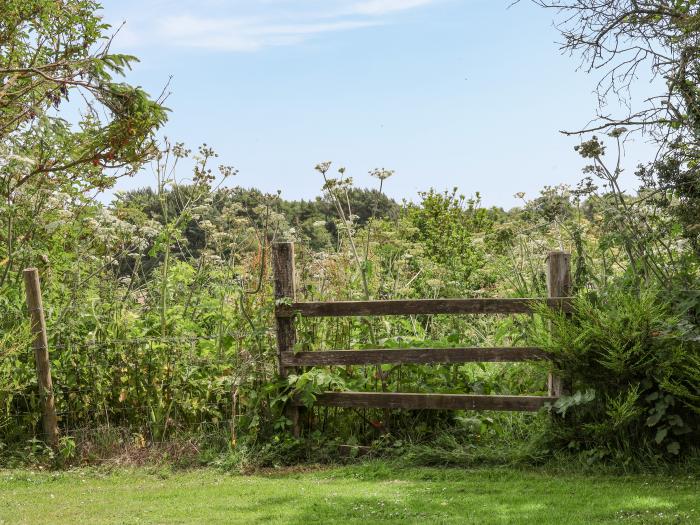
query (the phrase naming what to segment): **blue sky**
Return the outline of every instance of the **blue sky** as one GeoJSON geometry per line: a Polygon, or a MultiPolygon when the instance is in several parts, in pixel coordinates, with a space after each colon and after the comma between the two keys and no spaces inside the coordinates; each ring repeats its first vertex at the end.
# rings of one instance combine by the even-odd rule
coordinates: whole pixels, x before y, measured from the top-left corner
{"type": "MultiPolygon", "coordinates": [[[[112,50],[136,54],[142,61],[127,78],[157,95],[172,75],[168,105],[173,111],[164,134],[193,148],[204,141],[219,151],[220,161],[241,170],[232,183],[273,192],[279,189],[285,198],[309,198],[319,194],[321,181],[313,166],[326,159],[346,168],[360,187],[377,184],[366,172],[383,166],[397,172],[385,185],[387,193],[396,198],[416,199],[417,191],[458,187],[463,194],[481,193],[486,204],[510,207],[519,203],[512,195],[522,191],[532,198],[543,186],[578,182],[583,161],[572,151],[579,138],[562,136],[557,130],[582,127],[594,114],[596,99],[592,93],[598,78],[577,70],[578,59],[560,55],[552,22],[555,12],[543,10],[524,0],[509,8],[510,0],[104,0],[104,17],[115,26],[125,21],[112,50]]],[[[652,149],[641,140],[627,146],[628,186],[633,187],[631,172],[636,164],[649,158],[652,149]]],[[[119,190],[153,184],[151,175],[147,172],[119,183],[119,190]]]]}

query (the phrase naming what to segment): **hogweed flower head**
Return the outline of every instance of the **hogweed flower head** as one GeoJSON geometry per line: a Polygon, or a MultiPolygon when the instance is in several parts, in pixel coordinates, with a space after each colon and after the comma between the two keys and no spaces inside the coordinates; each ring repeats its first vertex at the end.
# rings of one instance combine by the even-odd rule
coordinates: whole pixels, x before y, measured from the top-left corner
{"type": "Polygon", "coordinates": [[[394,170],[390,170],[383,168],[376,168],[369,171],[370,176],[374,177],[382,181],[383,181],[391,176],[396,172],[394,170]]]}
{"type": "Polygon", "coordinates": [[[331,162],[330,161],[326,161],[320,163],[316,165],[314,169],[325,175],[330,168],[331,164],[331,162]]]}

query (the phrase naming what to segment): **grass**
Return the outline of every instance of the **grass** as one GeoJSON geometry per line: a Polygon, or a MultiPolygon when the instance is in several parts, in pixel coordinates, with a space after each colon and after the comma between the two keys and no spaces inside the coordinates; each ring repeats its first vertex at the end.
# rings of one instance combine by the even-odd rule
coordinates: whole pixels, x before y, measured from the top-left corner
{"type": "Polygon", "coordinates": [[[209,469],[178,472],[140,469],[105,471],[85,469],[56,473],[25,471],[0,471],[0,523],[125,523],[361,523],[365,525],[376,523],[580,524],[602,523],[659,524],[700,523],[700,480],[694,476],[648,476],[618,477],[607,475],[555,474],[551,472],[507,469],[481,469],[397,468],[386,463],[375,461],[356,466],[305,471],[268,472],[249,476],[224,473],[209,469]]]}

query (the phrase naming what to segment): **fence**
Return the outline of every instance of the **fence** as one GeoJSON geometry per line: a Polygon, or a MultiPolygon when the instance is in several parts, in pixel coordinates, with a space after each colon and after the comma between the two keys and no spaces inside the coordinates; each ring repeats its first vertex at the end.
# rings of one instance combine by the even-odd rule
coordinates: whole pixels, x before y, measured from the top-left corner
{"type": "MultiPolygon", "coordinates": [[[[296,341],[295,316],[318,317],[446,314],[516,314],[531,313],[535,304],[544,302],[551,307],[571,312],[571,297],[570,254],[559,251],[550,252],[547,258],[547,276],[548,298],[500,298],[389,300],[322,302],[296,302],[294,243],[288,242],[273,244],[273,259],[279,374],[285,378],[289,371],[306,366],[358,365],[379,364],[423,364],[481,362],[512,362],[547,359],[547,354],[539,348],[527,347],[495,347],[380,349],[357,350],[293,351],[296,341]]],[[[534,411],[555,400],[563,393],[560,378],[549,375],[548,396],[532,396],[375,392],[325,392],[317,396],[316,404],[323,406],[390,409],[458,409],[479,410],[534,411]]],[[[299,402],[289,412],[298,434],[299,402]]]]}

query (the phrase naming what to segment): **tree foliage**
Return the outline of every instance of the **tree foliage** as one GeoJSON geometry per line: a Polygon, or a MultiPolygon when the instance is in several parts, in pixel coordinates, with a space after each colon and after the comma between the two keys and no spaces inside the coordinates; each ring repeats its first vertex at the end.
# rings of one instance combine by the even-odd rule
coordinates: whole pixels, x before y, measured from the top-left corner
{"type": "Polygon", "coordinates": [[[166,121],[166,113],[161,104],[149,98],[143,90],[115,80],[129,69],[136,57],[110,52],[109,26],[99,16],[100,4],[91,0],[8,0],[0,5],[0,144],[3,160],[0,183],[4,195],[8,196],[30,181],[51,185],[75,185],[84,189],[108,187],[113,182],[116,168],[131,173],[156,152],[152,133],[166,121]]]}

